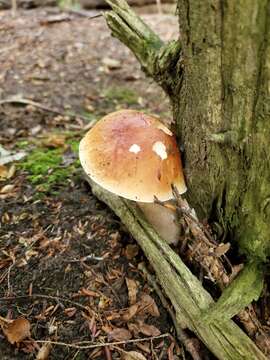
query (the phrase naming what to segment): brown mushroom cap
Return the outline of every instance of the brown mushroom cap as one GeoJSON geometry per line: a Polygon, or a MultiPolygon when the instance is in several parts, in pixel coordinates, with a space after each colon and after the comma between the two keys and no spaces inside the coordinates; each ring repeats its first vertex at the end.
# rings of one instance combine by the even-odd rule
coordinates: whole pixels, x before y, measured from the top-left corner
{"type": "Polygon", "coordinates": [[[171,187],[173,183],[180,193],[186,192],[186,188],[183,175],[180,155],[175,138],[169,129],[168,129],[156,118],[138,111],[132,110],[122,110],[110,114],[101,119],[85,136],[80,142],[79,153],[81,163],[87,175],[98,184],[111,192],[128,199],[143,202],[153,202],[155,196],[162,201],[170,200],[173,197],[171,187]]]}

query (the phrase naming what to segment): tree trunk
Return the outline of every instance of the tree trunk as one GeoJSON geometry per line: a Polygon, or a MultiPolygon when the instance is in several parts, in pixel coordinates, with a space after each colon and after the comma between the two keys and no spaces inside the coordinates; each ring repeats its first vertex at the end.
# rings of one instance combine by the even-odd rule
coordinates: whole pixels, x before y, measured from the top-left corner
{"type": "Polygon", "coordinates": [[[180,142],[184,147],[184,160],[190,200],[192,204],[201,215],[222,225],[224,232],[230,234],[229,239],[235,239],[243,250],[250,256],[265,260],[270,251],[269,235],[270,231],[270,97],[270,2],[266,0],[255,1],[251,0],[206,1],[192,0],[179,0],[178,5],[182,52],[181,59],[183,66],[183,73],[176,90],[171,97],[180,142]]]}
{"type": "Polygon", "coordinates": [[[114,11],[104,14],[113,34],[131,49],[141,64],[144,71],[158,82],[170,98],[175,122],[175,130],[183,147],[184,166],[188,189],[187,197],[201,218],[206,218],[212,223],[216,223],[221,235],[232,243],[232,239],[248,257],[250,262],[245,271],[224,292],[216,305],[209,295],[199,284],[177,256],[145,223],[138,211],[128,202],[113,196],[93,185],[94,192],[118,214],[141,246],[156,272],[160,282],[173,305],[180,325],[194,331],[219,359],[264,359],[263,355],[230,319],[234,315],[256,297],[261,289],[261,263],[265,261],[270,252],[270,243],[268,237],[270,230],[270,154],[268,150],[270,143],[270,26],[270,0],[253,1],[249,0],[178,0],[180,39],[165,44],[134,14],[123,0],[106,0],[114,11]]]}

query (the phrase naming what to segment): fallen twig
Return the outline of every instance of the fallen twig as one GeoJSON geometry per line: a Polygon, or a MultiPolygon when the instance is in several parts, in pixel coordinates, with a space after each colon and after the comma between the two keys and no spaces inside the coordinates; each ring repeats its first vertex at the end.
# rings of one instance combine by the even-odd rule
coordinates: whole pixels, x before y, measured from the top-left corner
{"type": "Polygon", "coordinates": [[[99,257],[94,255],[95,254],[90,254],[88,255],[83,257],[79,259],[65,260],[65,262],[71,263],[82,262],[86,262],[90,260],[101,261],[105,260],[104,259],[103,257],[99,257]]]}
{"type": "Polygon", "coordinates": [[[88,121],[90,119],[82,115],[66,113],[60,110],[52,108],[37,102],[31,100],[26,98],[22,98],[17,96],[15,96],[0,101],[0,105],[11,103],[16,103],[26,105],[30,105],[45,111],[53,113],[57,115],[66,116],[73,118],[78,118],[88,121]]]}
{"type": "MultiPolygon", "coordinates": [[[[47,340],[37,340],[34,342],[39,343],[49,343],[52,345],[65,346],[71,348],[80,349],[80,350],[100,347],[104,347],[117,345],[135,343],[141,342],[150,341],[167,337],[170,337],[170,334],[165,333],[167,334],[163,334],[156,336],[144,338],[121,341],[115,342],[99,343],[93,344],[93,342],[89,341],[84,341],[78,342],[74,344],[70,344],[62,342],[53,341],[47,340]]],[[[25,341],[26,344],[29,341],[25,341]]]]}
{"type": "Polygon", "coordinates": [[[83,17],[87,18],[88,19],[93,19],[98,18],[103,16],[104,15],[100,12],[97,12],[95,13],[92,11],[83,10],[75,9],[64,8],[63,10],[66,12],[77,15],[83,17]]]}

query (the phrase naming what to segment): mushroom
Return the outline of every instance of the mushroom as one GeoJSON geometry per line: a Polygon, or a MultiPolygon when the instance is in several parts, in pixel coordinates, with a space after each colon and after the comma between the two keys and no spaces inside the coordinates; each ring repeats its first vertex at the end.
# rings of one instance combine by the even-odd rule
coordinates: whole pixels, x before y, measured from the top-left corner
{"type": "Polygon", "coordinates": [[[91,179],[105,189],[117,195],[137,202],[147,219],[158,233],[169,243],[177,243],[179,235],[179,227],[176,214],[169,206],[160,205],[155,202],[155,196],[160,201],[165,203],[173,198],[172,189],[172,183],[180,194],[186,191],[179,150],[175,138],[170,130],[155,117],[135,110],[122,110],[110,114],[101,119],[93,128],[89,130],[80,143],[79,150],[80,161],[85,172],[91,179]]]}

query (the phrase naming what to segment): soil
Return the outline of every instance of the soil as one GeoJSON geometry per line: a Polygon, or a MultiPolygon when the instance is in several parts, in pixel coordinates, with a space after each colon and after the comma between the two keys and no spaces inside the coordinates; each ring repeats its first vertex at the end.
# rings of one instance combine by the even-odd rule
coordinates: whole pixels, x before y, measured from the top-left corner
{"type": "MultiPolygon", "coordinates": [[[[120,108],[137,108],[170,118],[168,102],[159,88],[143,75],[136,61],[128,50],[111,36],[102,17],[89,19],[72,14],[65,14],[54,8],[19,11],[14,19],[7,10],[0,13],[0,144],[7,150],[21,155],[22,151],[28,154],[20,161],[1,165],[2,179],[0,183],[0,316],[12,319],[23,317],[31,323],[31,339],[11,345],[1,331],[0,351],[1,359],[35,359],[38,351],[44,344],[37,341],[47,340],[65,343],[61,345],[53,345],[49,350],[49,359],[114,359],[127,358],[124,352],[135,351],[148,359],[166,359],[174,354],[174,359],[180,358],[180,349],[176,342],[172,325],[166,311],[137,268],[139,263],[145,260],[142,253],[114,214],[91,194],[91,189],[85,181],[77,157],[78,142],[91,123],[105,114],[120,108]],[[83,349],[72,346],[77,342],[86,341],[92,344],[122,340],[127,344],[83,349]],[[145,342],[129,344],[128,340],[168,333],[172,335],[145,342]],[[136,314],[127,316],[133,304],[141,308],[136,314]],[[141,305],[147,303],[148,311],[141,305]]],[[[177,20],[174,15],[156,14],[147,14],[143,17],[166,41],[177,36],[177,20]]]]}

